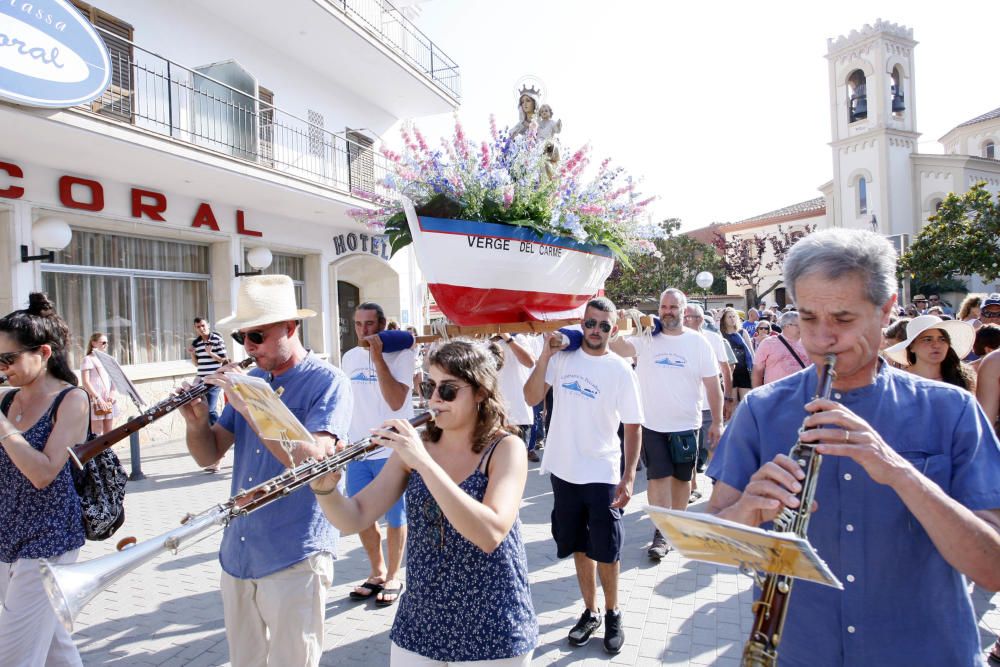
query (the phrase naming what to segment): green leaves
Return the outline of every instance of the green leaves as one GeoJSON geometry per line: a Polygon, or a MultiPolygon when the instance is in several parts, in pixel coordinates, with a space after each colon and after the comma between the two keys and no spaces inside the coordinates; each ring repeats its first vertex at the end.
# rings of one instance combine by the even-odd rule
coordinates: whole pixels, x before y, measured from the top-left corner
{"type": "Polygon", "coordinates": [[[946,278],[978,274],[987,282],[1000,278],[1000,200],[986,190],[984,182],[979,182],[963,195],[949,194],[942,203],[937,213],[929,218],[926,226],[920,231],[907,252],[901,256],[898,267],[900,277],[911,274],[916,282],[932,282],[946,278]]]}

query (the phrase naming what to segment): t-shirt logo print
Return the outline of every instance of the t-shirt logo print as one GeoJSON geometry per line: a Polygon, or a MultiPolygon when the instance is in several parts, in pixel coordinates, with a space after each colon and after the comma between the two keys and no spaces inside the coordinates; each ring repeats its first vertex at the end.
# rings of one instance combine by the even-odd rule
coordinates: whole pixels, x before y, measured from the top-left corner
{"type": "Polygon", "coordinates": [[[374,370],[368,369],[363,369],[357,371],[350,376],[350,380],[353,382],[378,383],[378,378],[374,370]]]}
{"type": "Polygon", "coordinates": [[[658,356],[654,364],[672,367],[683,368],[687,367],[687,359],[680,355],[672,353],[665,353],[658,356]]]}
{"type": "Polygon", "coordinates": [[[584,379],[577,379],[572,376],[569,377],[574,378],[564,382],[560,385],[565,389],[579,394],[590,399],[596,399],[601,391],[592,383],[584,379]]]}

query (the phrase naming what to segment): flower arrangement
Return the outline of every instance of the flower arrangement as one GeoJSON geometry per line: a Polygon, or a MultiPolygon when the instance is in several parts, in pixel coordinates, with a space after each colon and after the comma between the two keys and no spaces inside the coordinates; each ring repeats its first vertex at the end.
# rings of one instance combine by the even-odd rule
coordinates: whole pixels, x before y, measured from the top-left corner
{"type": "Polygon", "coordinates": [[[403,154],[381,149],[392,170],[381,183],[389,194],[362,193],[375,207],[371,209],[352,209],[348,214],[378,233],[387,233],[393,253],[413,241],[399,197],[409,197],[420,215],[527,226],[540,235],[551,234],[609,247],[626,265],[628,253],[649,253],[656,249],[648,239],[657,235],[658,227],[637,222],[653,197],[638,199],[633,180],[607,159],[600,164],[592,180],[584,181],[584,172],[589,163],[589,145],[572,152],[566,160],[558,162],[558,148],[539,139],[534,127],[514,135],[507,129],[497,130],[495,118],[490,117],[490,141],[477,144],[468,139],[457,116],[453,138],[441,140],[441,145],[432,149],[418,128],[402,127],[403,154]]]}

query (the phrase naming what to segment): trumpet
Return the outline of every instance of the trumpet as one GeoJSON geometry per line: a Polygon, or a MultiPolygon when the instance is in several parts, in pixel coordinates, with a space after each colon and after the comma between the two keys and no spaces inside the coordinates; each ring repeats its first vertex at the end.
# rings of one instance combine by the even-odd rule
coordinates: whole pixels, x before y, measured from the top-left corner
{"type": "MultiPolygon", "coordinates": [[[[343,469],[349,463],[363,459],[382,447],[369,437],[350,445],[338,452],[321,460],[309,459],[275,477],[247,490],[241,490],[227,501],[198,514],[185,516],[180,527],[138,544],[133,537],[121,540],[117,545],[118,552],[80,563],[58,565],[43,559],[40,564],[43,585],[59,620],[71,634],[75,618],[86,604],[102,591],[125,575],[164,552],[177,553],[182,547],[205,538],[191,539],[204,532],[226,526],[234,519],[253,512],[270,503],[286,496],[328,473],[343,469]]],[[[409,420],[415,429],[434,419],[435,411],[428,411],[409,420]]]]}
{"type": "MultiPolygon", "coordinates": [[[[749,640],[745,645],[741,663],[743,667],[773,667],[777,664],[778,648],[781,639],[794,579],[786,575],[770,574],[763,578],[756,573],[752,573],[761,589],[761,595],[753,605],[755,619],[749,640]]],[[[801,482],[801,489],[796,496],[801,503],[794,511],[786,506],[774,521],[774,531],[791,532],[806,539],[813,501],[815,497],[822,457],[815,449],[815,445],[797,441],[789,453],[790,458],[803,468],[805,476],[801,482]]],[[[836,354],[826,354],[817,387],[816,398],[830,399],[835,378],[836,354]]]]}
{"type": "MultiPolygon", "coordinates": [[[[121,425],[97,437],[69,448],[70,457],[78,468],[82,470],[85,463],[135,432],[175,410],[207,394],[212,386],[199,379],[188,388],[173,394],[121,425]]],[[[256,361],[253,357],[248,357],[237,364],[235,368],[246,369],[256,361]]]]}

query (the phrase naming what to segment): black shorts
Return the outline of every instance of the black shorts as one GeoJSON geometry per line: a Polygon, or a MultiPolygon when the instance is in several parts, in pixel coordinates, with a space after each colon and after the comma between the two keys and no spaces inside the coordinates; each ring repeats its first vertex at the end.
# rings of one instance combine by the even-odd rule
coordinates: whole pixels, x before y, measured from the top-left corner
{"type": "Polygon", "coordinates": [[[550,474],[554,498],[554,504],[551,516],[552,534],[557,546],[557,557],[564,558],[578,552],[583,553],[592,560],[603,563],[619,562],[624,533],[621,510],[610,507],[615,495],[615,485],[600,483],[573,484],[550,474]]]}
{"type": "Polygon", "coordinates": [[[697,472],[704,472],[708,459],[708,445],[707,440],[708,434],[712,421],[712,413],[710,409],[703,410],[702,423],[698,435],[698,445],[697,472]]]}
{"type": "MultiPolygon", "coordinates": [[[[646,480],[654,480],[672,477],[681,481],[691,481],[697,460],[692,460],[691,462],[678,464],[674,463],[670,453],[669,438],[671,434],[651,430],[642,426],[642,443],[641,456],[646,469],[646,480]]],[[[692,434],[698,432],[685,431],[680,433],[692,434]]]]}

